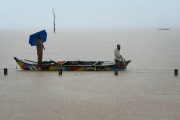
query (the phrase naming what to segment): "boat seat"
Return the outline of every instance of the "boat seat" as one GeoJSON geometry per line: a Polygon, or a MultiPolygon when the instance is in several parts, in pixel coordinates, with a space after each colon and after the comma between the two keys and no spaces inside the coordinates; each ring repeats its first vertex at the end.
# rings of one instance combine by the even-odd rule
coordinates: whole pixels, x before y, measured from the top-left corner
{"type": "Polygon", "coordinates": [[[95,63],[91,66],[95,66],[98,62],[97,60],[96,63],[95,63]]]}

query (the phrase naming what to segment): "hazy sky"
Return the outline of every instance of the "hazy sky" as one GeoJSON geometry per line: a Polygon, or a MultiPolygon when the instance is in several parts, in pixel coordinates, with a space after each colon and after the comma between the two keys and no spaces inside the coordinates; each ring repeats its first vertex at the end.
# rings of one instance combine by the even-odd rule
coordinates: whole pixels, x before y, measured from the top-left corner
{"type": "Polygon", "coordinates": [[[173,26],[180,26],[180,0],[0,0],[0,29],[15,29],[20,28],[18,29],[29,28],[53,28],[53,18],[52,9],[55,8],[55,12],[57,17],[56,20],[57,27],[67,28],[82,27],[102,27],[135,26],[160,26],[164,27],[173,26]]]}

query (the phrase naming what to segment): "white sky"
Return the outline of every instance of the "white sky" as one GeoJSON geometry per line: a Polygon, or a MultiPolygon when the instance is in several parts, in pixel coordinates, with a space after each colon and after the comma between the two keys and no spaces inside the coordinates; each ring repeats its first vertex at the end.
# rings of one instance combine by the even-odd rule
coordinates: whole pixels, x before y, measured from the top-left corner
{"type": "Polygon", "coordinates": [[[82,28],[91,27],[102,27],[135,26],[160,26],[164,27],[173,26],[180,26],[180,0],[0,0],[0,29],[17,29],[17,28],[21,29],[25,28],[29,29],[36,28],[53,28],[53,18],[52,9],[55,8],[55,12],[57,17],[56,20],[57,27],[65,28],[84,27],[82,28]]]}

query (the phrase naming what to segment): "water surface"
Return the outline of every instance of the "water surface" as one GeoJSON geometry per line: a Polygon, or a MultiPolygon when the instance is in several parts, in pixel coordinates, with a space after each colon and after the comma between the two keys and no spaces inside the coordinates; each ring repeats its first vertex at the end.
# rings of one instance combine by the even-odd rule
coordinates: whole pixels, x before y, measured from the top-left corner
{"type": "MultiPolygon", "coordinates": [[[[4,76],[2,70],[0,70],[0,118],[8,120],[17,119],[17,120],[30,119],[28,120],[37,119],[43,120],[45,119],[82,120],[87,119],[92,120],[97,119],[102,120],[106,119],[107,120],[111,119],[115,120],[124,119],[144,120],[157,119],[169,119],[173,120],[180,119],[180,80],[178,76],[176,78],[173,74],[173,71],[168,69],[180,68],[180,35],[179,37],[180,28],[172,28],[168,31],[159,31],[158,28],[111,28],[107,29],[79,29],[63,30],[59,29],[55,35],[51,30],[47,30],[48,36],[47,42],[45,43],[44,60],[49,60],[51,59],[56,61],[61,60],[108,60],[112,61],[114,58],[114,50],[117,44],[121,44],[122,48],[121,53],[123,57],[132,61],[129,65],[127,71],[121,71],[118,76],[114,76],[114,72],[63,72],[63,76],[59,76],[57,72],[39,72],[19,71],[9,70],[9,76],[4,76]],[[159,69],[164,71],[153,72],[153,69],[159,69]],[[141,69],[139,71],[135,69],[141,69]]],[[[38,30],[0,30],[0,69],[6,68],[11,69],[16,69],[16,64],[12,57],[23,58],[37,61],[36,48],[32,47],[28,44],[29,35],[38,30]]]]}

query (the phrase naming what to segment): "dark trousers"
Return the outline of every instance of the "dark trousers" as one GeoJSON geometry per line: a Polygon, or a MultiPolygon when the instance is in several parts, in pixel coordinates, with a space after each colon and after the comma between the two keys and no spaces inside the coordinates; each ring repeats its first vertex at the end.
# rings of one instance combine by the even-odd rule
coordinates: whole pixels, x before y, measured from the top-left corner
{"type": "Polygon", "coordinates": [[[115,64],[124,64],[125,66],[125,61],[119,61],[115,59],[113,60],[117,63],[115,64]]]}
{"type": "Polygon", "coordinates": [[[38,61],[38,63],[42,63],[43,51],[43,49],[39,48],[41,49],[37,48],[38,61]]]}

